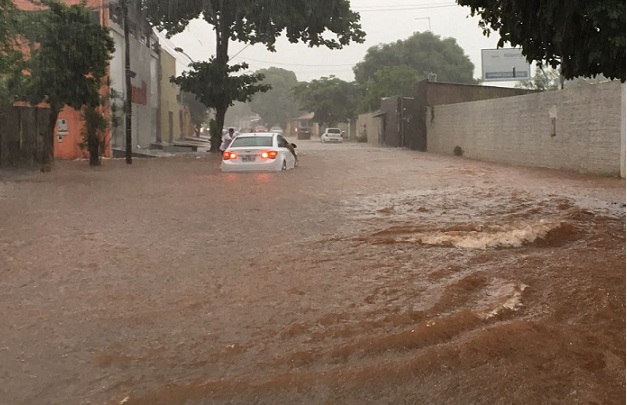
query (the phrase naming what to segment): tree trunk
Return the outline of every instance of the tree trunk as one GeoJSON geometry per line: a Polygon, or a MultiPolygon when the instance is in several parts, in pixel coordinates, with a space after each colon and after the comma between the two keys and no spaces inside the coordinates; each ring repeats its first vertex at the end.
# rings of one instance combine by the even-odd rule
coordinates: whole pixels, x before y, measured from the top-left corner
{"type": "Polygon", "coordinates": [[[100,157],[100,139],[98,139],[97,133],[90,133],[88,136],[88,142],[89,162],[90,166],[98,166],[101,164],[100,157]]]}
{"type": "Polygon", "coordinates": [[[52,163],[54,159],[54,147],[55,129],[59,113],[59,110],[55,106],[51,104],[50,107],[50,118],[46,134],[43,139],[42,146],[42,157],[41,162],[42,166],[41,171],[50,171],[52,163]]]}
{"type": "Polygon", "coordinates": [[[215,130],[214,128],[215,133],[211,132],[211,151],[216,153],[220,153],[219,147],[222,141],[222,131],[224,124],[225,117],[228,107],[229,106],[221,106],[216,109],[216,115],[215,119],[216,121],[215,130]]]}

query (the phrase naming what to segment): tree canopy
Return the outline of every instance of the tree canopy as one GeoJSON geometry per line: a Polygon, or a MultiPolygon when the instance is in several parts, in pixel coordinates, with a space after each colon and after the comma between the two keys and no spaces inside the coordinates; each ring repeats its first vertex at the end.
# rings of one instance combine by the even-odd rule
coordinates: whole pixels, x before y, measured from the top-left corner
{"type": "Polygon", "coordinates": [[[15,17],[17,12],[16,8],[11,0],[0,0],[0,104],[9,104],[12,100],[12,96],[10,92],[11,83],[14,78],[15,69],[17,64],[21,58],[21,53],[16,48],[17,25],[15,17]]]}
{"type": "Polygon", "coordinates": [[[462,83],[474,83],[473,76],[474,66],[463,50],[452,37],[443,39],[429,32],[422,33],[418,32],[404,40],[399,40],[393,43],[377,45],[369,48],[364,58],[353,69],[357,83],[364,84],[375,79],[376,72],[384,68],[403,65],[413,69],[423,78],[429,73],[436,73],[439,81],[462,83]]]}
{"type": "Polygon", "coordinates": [[[501,47],[508,43],[514,46],[521,46],[524,54],[529,62],[546,62],[554,68],[560,67],[561,73],[565,78],[570,79],[580,76],[593,77],[601,73],[609,78],[617,78],[624,82],[626,70],[625,57],[625,0],[528,0],[524,1],[512,0],[493,1],[489,0],[457,0],[457,4],[470,7],[472,15],[477,15],[481,18],[480,25],[486,36],[493,30],[501,36],[497,46],[501,47]]]}
{"type": "Polygon", "coordinates": [[[333,76],[314,80],[308,83],[302,83],[294,88],[294,92],[300,104],[301,108],[305,111],[314,112],[314,121],[321,124],[332,125],[355,118],[357,109],[358,89],[357,84],[347,82],[333,76]]]}
{"type": "Polygon", "coordinates": [[[250,44],[264,44],[268,50],[274,51],[277,38],[284,33],[291,43],[303,42],[311,46],[324,46],[331,49],[339,49],[351,42],[363,42],[365,34],[361,29],[359,15],[351,10],[349,0],[324,0],[324,2],[313,2],[308,0],[144,0],[150,20],[158,29],[167,31],[167,37],[182,32],[192,19],[200,17],[214,27],[216,48],[213,56],[206,62],[191,64],[194,71],[177,79],[184,89],[200,96],[199,99],[208,106],[216,109],[216,130],[212,134],[212,149],[216,151],[226,112],[235,100],[249,100],[252,94],[263,89],[265,85],[258,85],[261,75],[250,75],[243,72],[245,64],[229,66],[229,41],[238,41],[250,44]],[[204,86],[199,94],[197,85],[204,86]],[[210,81],[200,83],[201,78],[210,81]],[[210,90],[211,86],[218,90],[210,90]]]}
{"type": "Polygon", "coordinates": [[[395,96],[412,96],[415,94],[416,84],[422,76],[417,70],[405,65],[397,66],[386,66],[376,72],[362,87],[364,91],[364,96],[361,101],[359,107],[359,111],[371,111],[379,108],[381,98],[395,96]]]}
{"type": "Polygon", "coordinates": [[[255,94],[250,104],[251,111],[259,115],[265,124],[269,126],[278,125],[286,129],[288,120],[298,115],[299,109],[294,96],[293,88],[298,85],[298,81],[294,72],[276,67],[272,67],[255,72],[261,74],[265,77],[263,83],[271,86],[271,89],[264,93],[255,94]]]}
{"type": "Polygon", "coordinates": [[[207,107],[217,109],[233,105],[234,101],[246,102],[251,100],[252,95],[258,92],[268,90],[269,86],[261,83],[264,75],[258,74],[249,75],[245,74],[237,75],[233,74],[249,68],[246,63],[225,66],[215,63],[215,59],[211,58],[208,62],[195,62],[191,64],[192,70],[183,72],[181,76],[174,78],[173,82],[180,86],[182,91],[195,94],[197,99],[207,107]]]}
{"type": "Polygon", "coordinates": [[[188,92],[181,92],[181,103],[188,107],[192,123],[197,126],[199,126],[206,122],[209,114],[208,108],[199,100],[195,94],[188,92]]]}

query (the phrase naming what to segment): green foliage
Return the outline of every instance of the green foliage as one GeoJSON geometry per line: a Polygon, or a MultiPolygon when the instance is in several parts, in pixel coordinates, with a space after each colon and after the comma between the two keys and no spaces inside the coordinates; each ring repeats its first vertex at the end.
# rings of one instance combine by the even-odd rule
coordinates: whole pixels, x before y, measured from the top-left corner
{"type": "Polygon", "coordinates": [[[411,67],[404,65],[399,66],[387,66],[377,71],[371,79],[369,79],[363,87],[365,95],[360,102],[359,109],[361,112],[372,111],[378,109],[380,104],[381,97],[402,96],[413,96],[415,93],[416,83],[420,80],[421,74],[411,67]]]}
{"type": "Polygon", "coordinates": [[[294,93],[297,99],[300,103],[301,109],[305,111],[314,112],[314,121],[323,124],[330,125],[356,118],[359,90],[357,84],[346,82],[333,76],[330,76],[300,84],[294,88],[294,93]]]}
{"type": "Polygon", "coordinates": [[[276,125],[286,128],[289,120],[298,115],[299,111],[298,106],[294,97],[293,88],[298,85],[298,81],[294,72],[279,68],[271,67],[272,68],[259,70],[255,73],[265,76],[263,83],[271,86],[271,89],[264,93],[256,94],[252,99],[250,106],[252,112],[259,114],[263,122],[270,127],[276,125]]]}
{"type": "Polygon", "coordinates": [[[255,93],[269,90],[269,86],[261,83],[264,75],[258,74],[234,74],[247,69],[248,65],[244,63],[232,65],[225,65],[218,62],[214,57],[207,62],[195,62],[191,64],[192,70],[183,72],[181,76],[172,79],[173,82],[180,86],[182,91],[194,93],[199,101],[209,108],[224,109],[233,105],[234,101],[249,102],[255,93]]]}
{"type": "Polygon", "coordinates": [[[11,0],[0,0],[0,68],[5,60],[3,58],[6,51],[10,51],[12,48],[15,40],[17,27],[15,23],[16,8],[11,0]]]}
{"type": "Polygon", "coordinates": [[[217,151],[221,136],[221,129],[224,123],[224,117],[228,108],[236,101],[249,102],[255,93],[269,90],[269,86],[261,83],[264,75],[258,74],[235,74],[248,68],[247,64],[228,65],[212,58],[207,62],[195,62],[191,64],[192,70],[183,72],[181,76],[170,79],[180,87],[182,91],[194,93],[197,99],[208,108],[216,109],[216,131],[211,133],[212,150],[217,151]]]}
{"type": "Polygon", "coordinates": [[[121,124],[120,107],[122,97],[116,90],[111,88],[109,94],[105,96],[101,95],[99,105],[95,106],[90,104],[85,105],[81,112],[81,119],[84,125],[81,130],[83,142],[78,145],[83,150],[87,149],[89,153],[89,161],[92,166],[100,165],[100,159],[107,147],[106,140],[106,136],[108,128],[116,128],[121,124]],[[108,105],[110,113],[108,120],[103,111],[108,105]]]}
{"type": "Polygon", "coordinates": [[[500,35],[499,48],[508,43],[514,46],[521,46],[528,61],[546,62],[554,68],[560,67],[562,75],[568,79],[580,76],[593,77],[601,73],[609,78],[617,78],[624,82],[626,70],[625,57],[625,0],[579,0],[575,1],[549,0],[503,0],[498,2],[489,0],[457,0],[458,4],[470,7],[472,15],[478,15],[481,19],[480,26],[488,36],[493,30],[500,35]]]}
{"type": "Polygon", "coordinates": [[[19,14],[20,36],[28,41],[30,46],[30,57],[19,64],[20,72],[13,75],[9,88],[16,99],[36,104],[43,102],[49,103],[51,114],[47,134],[44,138],[42,164],[49,165],[53,158],[53,146],[54,130],[59,111],[67,105],[79,111],[84,105],[96,108],[100,103],[100,89],[103,79],[107,73],[108,62],[114,49],[114,42],[107,29],[93,21],[90,10],[85,7],[85,1],[79,4],[69,6],[53,0],[43,0],[38,3],[48,8],[35,12],[23,12],[19,14]],[[23,75],[22,70],[28,73],[23,75]]]}
{"type": "Polygon", "coordinates": [[[158,29],[167,31],[169,37],[183,31],[192,19],[200,17],[214,27],[216,48],[215,55],[207,62],[192,64],[195,72],[177,78],[178,82],[190,85],[183,90],[194,92],[207,107],[216,109],[216,119],[218,130],[212,133],[212,150],[217,152],[226,112],[233,102],[249,100],[254,92],[266,89],[265,85],[259,85],[259,75],[240,75],[236,77],[231,76],[245,68],[245,64],[229,66],[229,41],[238,41],[250,44],[264,44],[268,50],[274,51],[277,38],[284,33],[291,43],[303,42],[311,46],[324,46],[331,49],[339,49],[352,42],[363,42],[365,34],[361,29],[359,14],[351,11],[349,0],[328,0],[312,2],[308,0],[145,0],[143,2],[151,21],[158,29]],[[201,78],[208,81],[196,81],[201,78]]]}
{"type": "Polygon", "coordinates": [[[17,84],[16,80],[19,81],[20,63],[22,58],[21,53],[16,47],[16,41],[18,26],[16,19],[18,12],[11,0],[0,0],[0,105],[12,104],[13,98],[13,94],[17,84]]]}
{"type": "Polygon", "coordinates": [[[32,103],[47,102],[57,111],[67,104],[77,110],[86,105],[97,106],[100,102],[99,92],[102,80],[107,72],[108,62],[114,49],[114,43],[107,29],[94,22],[89,11],[83,3],[77,5],[67,6],[56,1],[42,1],[50,9],[32,14],[31,18],[36,18],[38,29],[32,33],[38,46],[34,47],[26,68],[31,72],[26,81],[24,98],[32,103]]]}
{"type": "Polygon", "coordinates": [[[190,92],[181,92],[181,100],[182,104],[188,107],[190,114],[192,123],[197,126],[199,126],[205,123],[208,117],[208,108],[200,101],[198,99],[196,95],[190,92]]]}
{"type": "MultiPolygon", "coordinates": [[[[363,42],[365,34],[361,29],[359,14],[350,10],[350,0],[328,0],[314,2],[309,0],[173,0],[145,0],[144,3],[149,13],[151,21],[160,29],[166,30],[169,36],[182,32],[191,20],[200,16],[215,28],[218,45],[227,45],[228,39],[254,44],[259,43],[265,44],[268,50],[274,51],[276,39],[284,32],[291,43],[304,42],[311,46],[325,46],[332,49],[338,49],[352,42],[363,42]]],[[[222,56],[218,50],[217,59],[227,55],[226,50],[222,56]]]]}
{"type": "Polygon", "coordinates": [[[92,105],[86,105],[81,112],[81,118],[84,124],[81,133],[84,141],[78,145],[83,149],[87,149],[89,151],[90,165],[94,166],[100,164],[100,156],[105,148],[105,139],[106,131],[108,128],[108,123],[100,108],[92,105]]]}
{"type": "Polygon", "coordinates": [[[419,73],[422,77],[431,72],[436,73],[439,81],[462,83],[475,83],[472,77],[474,66],[463,50],[453,38],[442,39],[430,32],[416,33],[404,40],[399,40],[393,43],[379,45],[369,48],[363,60],[353,68],[357,82],[363,85],[375,78],[375,73],[386,67],[406,66],[419,73]]]}
{"type": "Polygon", "coordinates": [[[547,66],[538,65],[534,75],[531,79],[518,82],[515,87],[518,88],[545,91],[559,89],[561,75],[557,70],[547,66]]]}

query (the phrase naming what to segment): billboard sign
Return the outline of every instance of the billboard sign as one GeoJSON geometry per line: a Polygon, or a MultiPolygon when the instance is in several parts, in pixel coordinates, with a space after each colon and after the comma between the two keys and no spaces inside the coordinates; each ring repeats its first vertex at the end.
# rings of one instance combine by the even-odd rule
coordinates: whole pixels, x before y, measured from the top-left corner
{"type": "Polygon", "coordinates": [[[522,50],[518,48],[502,48],[498,49],[482,49],[482,79],[485,81],[514,81],[530,79],[530,65],[522,54],[522,50]]]}

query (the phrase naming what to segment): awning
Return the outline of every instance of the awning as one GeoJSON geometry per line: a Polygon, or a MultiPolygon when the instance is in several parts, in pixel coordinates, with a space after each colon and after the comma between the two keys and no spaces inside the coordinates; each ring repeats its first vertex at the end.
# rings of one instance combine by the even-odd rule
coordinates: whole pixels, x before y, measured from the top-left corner
{"type": "Polygon", "coordinates": [[[386,112],[379,111],[375,111],[377,112],[374,112],[372,116],[374,117],[374,118],[383,116],[387,114],[386,112]]]}

